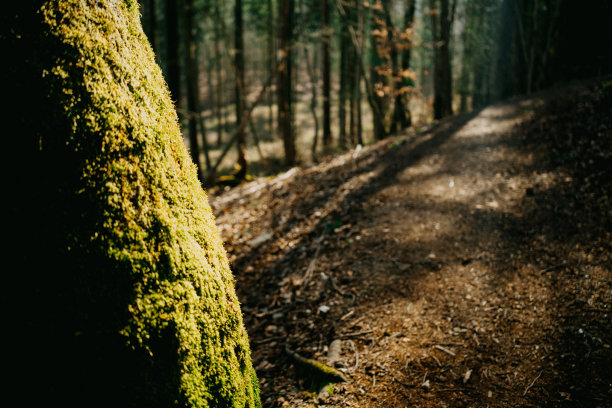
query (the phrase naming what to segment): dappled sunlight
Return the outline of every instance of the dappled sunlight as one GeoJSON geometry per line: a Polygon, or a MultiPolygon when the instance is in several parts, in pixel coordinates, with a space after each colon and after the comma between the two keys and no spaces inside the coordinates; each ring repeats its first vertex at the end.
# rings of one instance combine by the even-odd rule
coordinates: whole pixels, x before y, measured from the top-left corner
{"type": "Polygon", "coordinates": [[[494,133],[505,133],[510,131],[514,126],[522,121],[529,119],[530,115],[534,115],[534,109],[542,105],[536,100],[527,100],[514,104],[497,104],[486,108],[479,112],[477,116],[465,125],[457,134],[457,138],[477,138],[494,133]]]}
{"type": "Polygon", "coordinates": [[[592,214],[574,212],[582,209],[575,193],[577,178],[569,169],[544,167],[545,149],[525,150],[522,133],[541,112],[543,102],[519,100],[447,121],[426,132],[385,141],[340,156],[308,170],[293,170],[284,181],[258,181],[254,188],[243,187],[242,202],[230,194],[218,198],[230,208],[216,206],[234,268],[252,338],[260,376],[272,382],[278,373],[278,346],[285,343],[323,362],[331,339],[342,339],[342,369],[353,381],[337,388],[340,395],[367,395],[360,406],[373,406],[377,395],[387,396],[395,405],[418,401],[419,406],[439,406],[439,401],[510,401],[523,405],[536,404],[542,398],[562,399],[568,395],[556,378],[585,373],[590,363],[598,383],[593,389],[601,389],[608,359],[604,344],[610,344],[602,320],[610,311],[609,250],[592,214]]]}

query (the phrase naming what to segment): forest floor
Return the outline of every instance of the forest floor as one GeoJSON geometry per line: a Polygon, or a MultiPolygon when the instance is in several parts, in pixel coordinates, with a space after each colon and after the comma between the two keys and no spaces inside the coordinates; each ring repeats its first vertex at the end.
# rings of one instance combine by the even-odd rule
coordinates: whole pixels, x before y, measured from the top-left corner
{"type": "Polygon", "coordinates": [[[259,179],[229,191],[211,194],[211,200],[236,278],[264,407],[527,407],[531,406],[612,407],[612,92],[612,80],[583,83],[503,102],[473,113],[449,118],[420,133],[409,130],[405,134],[338,156],[312,168],[291,170],[275,178],[259,179]],[[304,372],[285,349],[336,367],[349,379],[319,394],[321,384],[304,372]],[[339,358],[328,362],[328,351],[333,341],[341,346],[339,358]]]}

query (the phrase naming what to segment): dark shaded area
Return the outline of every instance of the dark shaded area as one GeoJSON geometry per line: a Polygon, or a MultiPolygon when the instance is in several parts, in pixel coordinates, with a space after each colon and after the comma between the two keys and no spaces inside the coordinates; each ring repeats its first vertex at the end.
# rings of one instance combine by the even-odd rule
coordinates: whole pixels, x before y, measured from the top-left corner
{"type": "Polygon", "coordinates": [[[612,27],[610,20],[612,13],[612,2],[608,0],[599,0],[586,2],[578,0],[566,0],[562,1],[559,26],[559,36],[556,48],[558,52],[554,64],[555,68],[550,79],[555,82],[566,82],[570,80],[601,76],[612,73],[612,27]]]}
{"type": "Polygon", "coordinates": [[[522,236],[529,251],[524,254],[522,262],[540,264],[557,292],[551,305],[559,327],[548,341],[558,346],[552,357],[561,373],[556,380],[551,381],[549,390],[551,398],[568,392],[573,395],[565,401],[549,401],[547,406],[600,406],[611,401],[609,380],[612,376],[612,331],[610,327],[610,298],[593,298],[601,286],[609,296],[612,286],[612,280],[600,281],[601,276],[591,276],[597,269],[608,270],[612,264],[612,214],[610,204],[612,192],[612,88],[610,80],[592,84],[587,88],[570,88],[567,95],[553,99],[535,114],[534,119],[521,125],[525,152],[540,151],[542,157],[534,171],[547,171],[568,175],[552,187],[535,186],[525,200],[527,210],[522,219],[501,225],[510,240],[522,236]]]}

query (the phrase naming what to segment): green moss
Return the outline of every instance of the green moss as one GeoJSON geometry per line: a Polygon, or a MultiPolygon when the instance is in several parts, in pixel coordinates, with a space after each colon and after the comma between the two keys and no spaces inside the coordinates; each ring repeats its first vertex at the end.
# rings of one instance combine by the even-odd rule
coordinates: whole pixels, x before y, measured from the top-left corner
{"type": "Polygon", "coordinates": [[[11,205],[12,216],[25,218],[19,233],[37,245],[37,259],[32,259],[32,247],[17,249],[36,297],[29,307],[31,324],[25,329],[29,336],[42,330],[47,342],[58,341],[60,356],[48,356],[47,350],[30,350],[35,358],[68,367],[66,378],[42,370],[50,389],[57,394],[80,392],[123,401],[122,406],[260,407],[257,380],[251,362],[248,340],[234,288],[234,282],[207,198],[199,183],[194,166],[184,146],[169,93],[140,25],[136,1],[61,0],[40,2],[36,15],[24,5],[12,31],[16,63],[8,93],[15,92],[16,106],[9,111],[22,133],[16,147],[33,164],[17,177],[15,201],[11,205]],[[40,115],[33,121],[21,92],[28,93],[28,102],[40,115]],[[45,207],[34,212],[35,202],[45,207]]]}

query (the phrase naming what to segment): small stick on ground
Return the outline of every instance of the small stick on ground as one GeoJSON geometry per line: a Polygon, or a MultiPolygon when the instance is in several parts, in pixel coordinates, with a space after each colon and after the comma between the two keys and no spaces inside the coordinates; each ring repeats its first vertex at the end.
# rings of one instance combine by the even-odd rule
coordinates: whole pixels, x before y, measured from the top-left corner
{"type": "Polygon", "coordinates": [[[446,348],[439,345],[434,345],[434,348],[441,351],[446,353],[452,356],[453,357],[457,356],[456,355],[454,352],[446,348]]]}
{"type": "Polygon", "coordinates": [[[431,356],[433,360],[437,363],[439,367],[442,367],[442,365],[440,361],[432,354],[430,354],[430,358],[431,356]]]}
{"type": "Polygon", "coordinates": [[[347,318],[353,314],[354,314],[354,310],[351,310],[340,318],[341,321],[345,320],[347,318]]]}
{"type": "Polygon", "coordinates": [[[540,377],[542,375],[543,371],[541,371],[536,377],[526,388],[523,394],[523,396],[527,396],[526,395],[531,388],[532,388],[535,383],[540,377]]]}
{"type": "Polygon", "coordinates": [[[349,333],[340,335],[339,338],[344,338],[359,337],[364,335],[369,334],[374,332],[374,330],[368,330],[364,331],[352,333],[349,333]]]}
{"type": "Polygon", "coordinates": [[[355,366],[354,364],[353,371],[354,371],[357,369],[359,361],[359,355],[356,347],[353,341],[352,340],[348,340],[348,342],[351,346],[352,349],[355,354],[355,366]]]}

